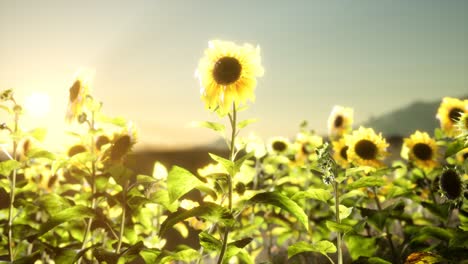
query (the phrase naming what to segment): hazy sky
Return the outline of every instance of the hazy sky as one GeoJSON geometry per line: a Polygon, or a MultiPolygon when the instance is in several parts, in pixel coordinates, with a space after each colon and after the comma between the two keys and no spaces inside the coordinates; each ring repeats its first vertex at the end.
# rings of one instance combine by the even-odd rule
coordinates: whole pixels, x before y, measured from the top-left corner
{"type": "Polygon", "coordinates": [[[174,1],[35,1],[1,0],[0,5],[0,89],[15,88],[18,96],[23,98],[35,90],[51,94],[52,110],[48,118],[27,121],[30,126],[41,124],[50,128],[52,137],[58,140],[64,131],[63,121],[68,92],[75,71],[81,67],[93,68],[96,72],[93,89],[95,96],[104,102],[104,111],[109,114],[123,116],[134,121],[140,132],[140,146],[149,145],[179,146],[201,144],[216,139],[216,134],[206,130],[187,126],[193,120],[216,120],[216,116],[206,111],[199,97],[199,85],[193,74],[210,39],[232,40],[240,44],[246,42],[260,45],[265,74],[259,81],[256,93],[257,100],[240,118],[256,117],[260,120],[250,128],[265,138],[274,135],[294,136],[302,119],[309,121],[311,127],[320,132],[326,132],[326,120],[333,105],[338,104],[354,107],[357,123],[417,100],[434,100],[446,95],[457,96],[468,93],[468,1],[432,1],[428,0],[356,1],[174,1]]]}

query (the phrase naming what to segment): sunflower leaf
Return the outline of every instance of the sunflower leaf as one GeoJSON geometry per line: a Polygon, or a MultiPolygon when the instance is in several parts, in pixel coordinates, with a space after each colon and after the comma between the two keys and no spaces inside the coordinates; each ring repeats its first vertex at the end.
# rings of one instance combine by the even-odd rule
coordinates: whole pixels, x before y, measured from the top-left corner
{"type": "Polygon", "coordinates": [[[203,185],[203,182],[198,179],[197,177],[187,170],[178,166],[174,166],[170,171],[168,175],[167,182],[168,191],[170,200],[170,204],[177,200],[182,196],[190,191],[196,187],[196,186],[203,185]]]}
{"type": "Polygon", "coordinates": [[[257,122],[257,119],[245,119],[247,120],[240,121],[237,125],[238,129],[240,129],[244,128],[253,123],[257,122]]]}
{"type": "Polygon", "coordinates": [[[324,255],[327,255],[327,253],[335,253],[337,250],[335,245],[329,241],[325,240],[310,244],[304,241],[298,242],[288,247],[288,258],[290,258],[296,255],[300,254],[304,252],[316,252],[320,253],[324,255]]]}
{"type": "Polygon", "coordinates": [[[191,217],[199,217],[208,221],[214,222],[221,223],[227,226],[231,226],[234,224],[234,220],[232,214],[225,208],[219,205],[207,202],[199,206],[189,210],[180,210],[168,216],[168,217],[162,224],[160,230],[160,235],[162,235],[171,227],[177,223],[191,217]]]}
{"type": "Polygon", "coordinates": [[[248,204],[257,204],[255,203],[269,204],[278,207],[287,211],[297,218],[299,222],[303,224],[307,231],[309,230],[308,223],[308,218],[303,209],[295,202],[286,196],[277,192],[263,192],[265,193],[260,193],[256,195],[249,199],[248,204]]]}
{"type": "Polygon", "coordinates": [[[350,190],[352,190],[365,187],[379,187],[384,185],[385,184],[384,180],[380,177],[372,176],[364,176],[358,180],[347,185],[347,189],[350,190]]]}

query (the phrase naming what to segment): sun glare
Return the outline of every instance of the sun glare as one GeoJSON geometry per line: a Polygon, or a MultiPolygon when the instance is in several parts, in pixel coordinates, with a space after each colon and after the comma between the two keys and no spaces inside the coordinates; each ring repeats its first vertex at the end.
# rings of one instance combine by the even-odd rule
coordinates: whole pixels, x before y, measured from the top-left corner
{"type": "Polygon", "coordinates": [[[44,93],[40,92],[34,92],[25,99],[25,109],[28,115],[31,115],[32,117],[41,118],[46,116],[50,111],[50,96],[44,93]]]}

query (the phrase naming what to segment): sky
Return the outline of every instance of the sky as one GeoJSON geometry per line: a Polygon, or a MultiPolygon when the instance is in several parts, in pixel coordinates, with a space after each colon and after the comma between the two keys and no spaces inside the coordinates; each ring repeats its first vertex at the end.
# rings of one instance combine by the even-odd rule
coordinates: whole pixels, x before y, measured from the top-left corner
{"type": "Polygon", "coordinates": [[[50,144],[61,145],[69,144],[63,132],[71,129],[64,122],[69,87],[78,68],[94,69],[93,95],[104,103],[104,113],[114,116],[122,116],[133,121],[139,132],[139,148],[170,148],[202,145],[216,140],[218,135],[205,129],[191,127],[190,122],[203,120],[218,121],[218,117],[205,109],[200,97],[200,86],[193,74],[211,39],[229,40],[241,44],[246,42],[260,46],[265,75],[259,79],[256,91],[256,102],[239,115],[241,119],[258,118],[257,122],[249,127],[243,134],[253,131],[265,139],[272,136],[294,137],[302,120],[307,120],[311,127],[322,134],[326,133],[326,121],[333,105],[341,105],[354,108],[356,124],[417,101],[437,100],[444,96],[462,96],[468,93],[468,1],[397,0],[387,1],[364,0],[360,1],[247,1],[183,1],[179,0],[165,1],[140,0],[128,1],[105,0],[97,1],[43,1],[1,0],[0,5],[0,90],[14,88],[19,101],[25,101],[31,93],[40,92],[50,95],[50,113],[42,118],[24,116],[23,126],[28,127],[48,127],[50,144]]]}

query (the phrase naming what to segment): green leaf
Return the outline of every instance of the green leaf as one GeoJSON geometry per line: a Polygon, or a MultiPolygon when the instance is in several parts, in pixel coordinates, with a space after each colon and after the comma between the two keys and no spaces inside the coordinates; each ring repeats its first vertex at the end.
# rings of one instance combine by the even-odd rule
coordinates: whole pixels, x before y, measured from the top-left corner
{"type": "Polygon", "coordinates": [[[222,124],[215,122],[203,121],[199,121],[201,122],[194,122],[194,126],[207,128],[217,132],[221,133],[221,134],[225,132],[225,126],[222,124]]]}
{"type": "Polygon", "coordinates": [[[36,201],[39,206],[47,211],[48,214],[52,216],[72,206],[72,204],[70,201],[59,195],[54,193],[49,193],[41,196],[36,201]]]}
{"type": "Polygon", "coordinates": [[[142,249],[144,250],[140,251],[140,256],[144,259],[145,263],[157,263],[156,261],[158,257],[161,253],[161,251],[157,249],[142,249]]]}
{"type": "Polygon", "coordinates": [[[35,149],[28,151],[27,156],[27,157],[31,159],[38,158],[42,158],[50,160],[54,160],[56,159],[56,155],[46,150],[40,149],[35,149]]]}
{"type": "Polygon", "coordinates": [[[153,202],[163,206],[168,210],[171,212],[175,212],[177,210],[178,204],[175,202],[170,202],[169,194],[167,190],[161,189],[152,194],[151,198],[149,199],[153,202]]]}
{"type": "Polygon", "coordinates": [[[59,225],[69,221],[81,219],[89,217],[94,217],[94,213],[92,209],[81,205],[78,205],[73,207],[66,209],[54,215],[52,215],[50,219],[40,227],[39,234],[37,235],[41,236],[54,228],[59,225]]]}
{"type": "Polygon", "coordinates": [[[204,232],[199,233],[199,238],[200,244],[202,247],[210,252],[211,251],[219,251],[222,246],[222,242],[211,235],[204,231],[204,232]]]}
{"type": "Polygon", "coordinates": [[[306,230],[309,230],[308,223],[308,218],[303,209],[296,203],[288,197],[277,192],[267,192],[263,193],[260,193],[256,195],[249,199],[248,203],[251,204],[261,203],[264,204],[269,204],[283,209],[287,211],[297,218],[300,223],[302,223],[306,230]]]}
{"type": "Polygon", "coordinates": [[[42,251],[40,250],[29,255],[16,260],[11,263],[16,264],[26,264],[35,263],[36,260],[40,259],[42,251]]]}
{"type": "Polygon", "coordinates": [[[209,153],[210,157],[215,161],[222,165],[230,175],[234,175],[234,169],[235,165],[234,162],[211,153],[209,153]]]}
{"type": "Polygon", "coordinates": [[[339,205],[339,215],[340,213],[339,217],[341,221],[342,220],[346,218],[352,213],[352,209],[354,208],[350,207],[349,208],[343,205],[339,205]]]}
{"type": "Polygon", "coordinates": [[[253,157],[254,153],[253,152],[245,154],[243,157],[242,157],[236,160],[234,164],[234,170],[232,175],[234,175],[238,172],[239,172],[241,167],[245,161],[252,157],[253,157]]]}
{"type": "Polygon", "coordinates": [[[208,221],[215,222],[223,224],[227,226],[231,226],[235,223],[232,215],[229,210],[219,205],[208,202],[203,204],[190,210],[180,210],[168,216],[166,220],[162,224],[159,232],[161,236],[171,227],[177,223],[191,217],[199,217],[208,221]]]}
{"type": "Polygon", "coordinates": [[[366,237],[359,235],[348,235],[344,237],[345,239],[346,245],[353,260],[357,259],[361,256],[367,257],[371,257],[374,256],[378,246],[376,242],[376,238],[372,238],[366,237]]]}
{"type": "Polygon", "coordinates": [[[339,224],[335,222],[326,220],[326,224],[327,228],[331,231],[337,232],[346,233],[354,229],[353,228],[353,227],[349,225],[341,223],[339,224]]]}
{"type": "Polygon", "coordinates": [[[459,152],[461,150],[465,148],[465,144],[464,141],[459,139],[452,142],[448,145],[445,154],[445,158],[451,157],[452,156],[459,152]]]}
{"type": "Polygon", "coordinates": [[[313,188],[308,189],[310,190],[298,192],[291,197],[292,200],[297,200],[305,198],[318,200],[323,202],[326,203],[332,198],[332,194],[329,190],[313,188]]]}
{"type": "Polygon", "coordinates": [[[178,166],[174,166],[170,171],[167,180],[167,184],[170,202],[172,203],[196,187],[203,184],[197,177],[187,170],[178,166]]]}
{"type": "Polygon", "coordinates": [[[246,238],[234,241],[228,244],[234,246],[238,248],[243,248],[249,244],[253,239],[254,238],[249,237],[247,238],[246,238]]]}
{"type": "Polygon", "coordinates": [[[248,119],[238,122],[237,126],[239,130],[240,129],[245,128],[247,126],[253,123],[257,122],[257,119],[248,119]]]}
{"type": "Polygon", "coordinates": [[[21,168],[21,163],[15,160],[8,160],[0,162],[0,175],[9,176],[13,170],[21,168]]]}
{"type": "Polygon", "coordinates": [[[358,180],[347,185],[347,189],[350,190],[352,190],[365,187],[379,187],[384,185],[385,184],[384,180],[380,177],[372,176],[365,176],[358,179],[358,180]]]}
{"type": "Polygon", "coordinates": [[[31,136],[37,140],[41,142],[44,141],[45,138],[47,134],[47,129],[45,128],[37,128],[30,131],[29,130],[29,135],[31,136]]]}
{"type": "Polygon", "coordinates": [[[324,240],[313,244],[310,244],[304,241],[298,242],[288,247],[288,258],[290,258],[296,255],[300,254],[304,252],[316,252],[320,253],[324,255],[327,255],[327,253],[335,253],[337,250],[334,244],[329,241],[324,240]]]}

